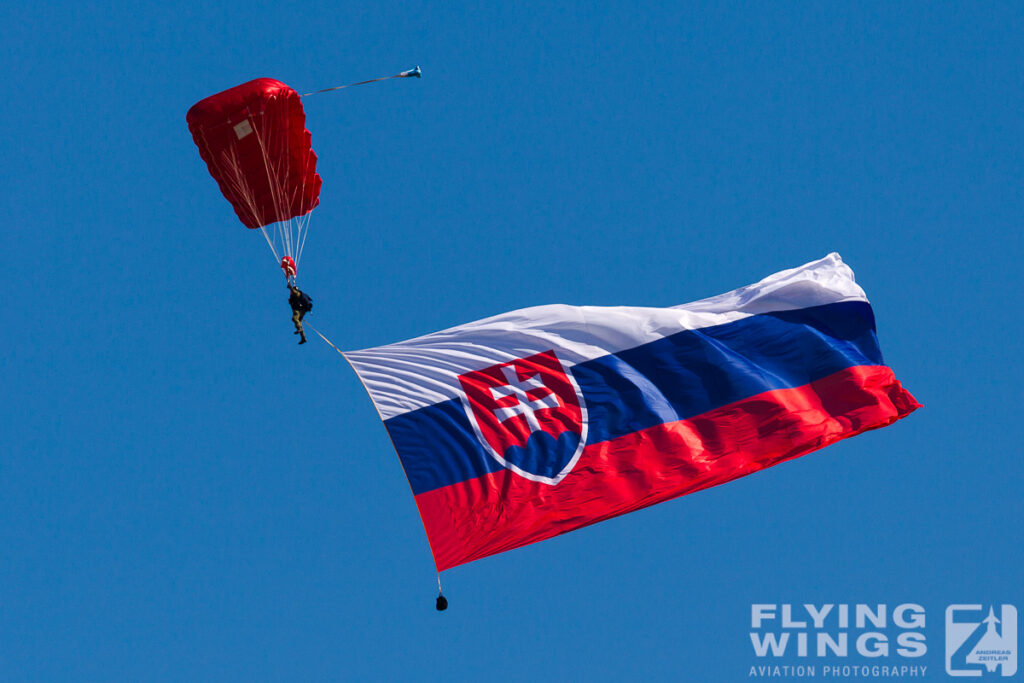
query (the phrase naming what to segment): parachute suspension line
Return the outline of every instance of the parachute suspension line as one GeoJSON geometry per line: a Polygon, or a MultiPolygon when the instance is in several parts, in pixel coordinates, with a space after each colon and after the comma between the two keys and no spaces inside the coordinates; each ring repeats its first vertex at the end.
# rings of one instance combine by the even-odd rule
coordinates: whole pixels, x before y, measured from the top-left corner
{"type": "MultiPolygon", "coordinates": [[[[231,157],[225,152],[222,158],[219,162],[217,156],[213,154],[205,135],[205,128],[199,128],[201,137],[208,156],[218,167],[225,179],[230,181],[231,189],[244,200],[253,216],[258,216],[258,211],[253,194],[247,183],[245,183],[243,174],[241,173],[239,160],[233,148],[231,157]]],[[[260,227],[276,259],[277,254],[264,229],[260,227]]]]}
{"type": "MultiPolygon", "coordinates": [[[[280,229],[282,242],[287,253],[292,259],[297,269],[301,261],[305,242],[308,233],[312,209],[304,214],[295,216],[281,222],[280,229]]],[[[311,146],[307,146],[301,160],[301,174],[302,182],[298,190],[298,196],[286,197],[282,194],[276,201],[279,214],[290,213],[290,205],[285,202],[301,201],[306,195],[306,189],[310,158],[313,153],[311,146]]],[[[283,160],[285,168],[278,174],[285,178],[292,177],[291,163],[293,159],[286,149],[281,149],[281,154],[276,155],[283,160]]],[[[282,148],[288,147],[293,135],[291,118],[289,118],[284,140],[280,141],[282,148]]],[[[303,135],[309,135],[304,130],[303,135]]]]}
{"type": "MultiPolygon", "coordinates": [[[[226,151],[221,160],[217,164],[224,177],[230,181],[231,189],[244,201],[253,217],[257,217],[259,213],[252,190],[244,180],[244,176],[241,171],[240,162],[233,148],[230,155],[226,151]]],[[[273,179],[270,172],[259,126],[253,125],[253,130],[260,145],[261,151],[268,174],[268,181],[273,188],[273,179]]],[[[275,244],[278,240],[276,229],[273,241],[263,225],[259,227],[276,261],[280,259],[275,244]]],[[[204,130],[200,128],[204,145],[207,149],[211,159],[218,159],[210,151],[209,145],[206,139],[204,130]]],[[[251,125],[257,123],[251,111],[247,109],[247,118],[251,125]]]]}
{"type": "MultiPolygon", "coordinates": [[[[214,161],[225,178],[230,181],[231,188],[245,203],[254,217],[260,215],[252,190],[244,180],[244,176],[240,169],[240,161],[232,148],[230,157],[226,151],[221,159],[213,154],[206,139],[205,130],[201,128],[200,133],[209,158],[214,161]]],[[[274,241],[269,236],[265,226],[260,226],[260,230],[271,250],[275,263],[281,261],[275,244],[278,238],[276,229],[274,241]]],[[[265,165],[267,161],[258,126],[253,125],[254,130],[260,143],[265,165]]],[[[247,118],[252,123],[256,123],[252,114],[249,110],[247,118]]],[[[270,178],[268,169],[268,179],[270,178]]],[[[283,249],[283,240],[281,240],[283,249]]]]}
{"type": "MultiPolygon", "coordinates": [[[[287,198],[284,192],[284,184],[290,176],[290,157],[288,146],[290,139],[290,133],[291,119],[284,139],[279,139],[273,136],[273,131],[269,131],[264,150],[267,166],[274,175],[271,189],[277,216],[283,216],[290,212],[287,198]],[[278,164],[285,163],[283,168],[270,163],[271,158],[267,151],[273,152],[273,159],[276,159],[278,164]]],[[[291,218],[278,221],[277,228],[280,234],[284,252],[297,263],[293,235],[294,225],[291,218]]],[[[278,99],[270,100],[275,104],[279,103],[278,99]]]]}
{"type": "MultiPolygon", "coordinates": [[[[292,121],[289,117],[285,138],[278,141],[280,149],[275,149],[275,157],[284,160],[284,169],[278,169],[279,178],[286,179],[291,178],[291,155],[288,148],[290,144],[292,121]]],[[[297,223],[292,217],[282,222],[283,233],[287,236],[289,254],[298,267],[298,256],[296,252],[295,233],[297,223]]],[[[284,215],[290,212],[289,197],[286,197],[283,191],[285,180],[282,180],[281,189],[277,197],[278,209],[278,215],[284,215]]]]}
{"type": "Polygon", "coordinates": [[[312,214],[308,213],[300,218],[300,224],[298,230],[298,245],[297,254],[295,258],[297,264],[298,264],[303,253],[305,244],[309,229],[309,217],[312,214]]]}
{"type": "MultiPolygon", "coordinates": [[[[298,242],[298,247],[296,257],[296,264],[298,264],[304,250],[305,241],[308,234],[309,221],[312,209],[307,213],[300,217],[298,223],[299,225],[297,238],[298,242]]],[[[311,145],[307,145],[305,149],[303,161],[301,193],[300,197],[305,197],[306,183],[310,161],[310,155],[313,154],[311,145]]]]}
{"type": "MultiPolygon", "coordinates": [[[[305,238],[308,233],[309,217],[312,210],[296,218],[296,239],[297,247],[295,256],[296,268],[301,260],[305,238]]],[[[309,167],[309,157],[312,152],[312,146],[310,145],[305,147],[305,151],[303,155],[301,172],[302,180],[299,190],[299,195],[300,199],[305,197],[306,183],[309,167]]],[[[291,119],[289,119],[288,134],[290,139],[291,133],[291,119]]]]}
{"type": "Polygon", "coordinates": [[[421,71],[419,65],[414,68],[391,76],[381,77],[349,84],[332,87],[303,94],[299,97],[306,97],[308,96],[351,87],[397,78],[421,77],[421,71]]]}
{"type": "Polygon", "coordinates": [[[252,190],[246,182],[236,150],[232,148],[223,152],[222,157],[223,164],[222,171],[225,179],[229,181],[231,189],[244,201],[253,218],[258,217],[259,213],[252,190]]]}
{"type": "Polygon", "coordinates": [[[277,251],[274,246],[271,240],[266,231],[265,226],[260,226],[260,230],[269,245],[276,263],[280,261],[277,251]]]}
{"type": "MultiPolygon", "coordinates": [[[[264,135],[263,125],[252,125],[259,146],[276,214],[280,216],[287,213],[280,182],[281,170],[272,165],[268,152],[268,147],[273,146],[274,140],[267,136],[272,135],[269,131],[264,135]]],[[[291,237],[292,227],[290,219],[275,222],[273,243],[267,236],[264,226],[261,226],[276,261],[281,261],[274,245],[279,242],[283,254],[290,257],[298,264],[294,251],[291,237]]],[[[251,122],[256,123],[251,111],[247,109],[251,122]]],[[[286,177],[288,169],[284,169],[286,177]]],[[[264,116],[265,111],[259,113],[264,116]]],[[[285,148],[285,156],[288,156],[285,148]]]]}

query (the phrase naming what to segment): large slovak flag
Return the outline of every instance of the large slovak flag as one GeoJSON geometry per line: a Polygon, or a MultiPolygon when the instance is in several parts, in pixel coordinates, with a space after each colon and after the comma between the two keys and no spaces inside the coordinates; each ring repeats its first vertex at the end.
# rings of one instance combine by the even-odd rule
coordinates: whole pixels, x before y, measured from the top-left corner
{"type": "Polygon", "coordinates": [[[402,342],[345,354],[366,387],[388,430],[414,493],[439,571],[737,478],[868,430],[891,424],[920,407],[883,362],[876,337],[872,309],[849,268],[834,254],[717,297],[669,308],[548,305],[515,311],[402,342]]]}

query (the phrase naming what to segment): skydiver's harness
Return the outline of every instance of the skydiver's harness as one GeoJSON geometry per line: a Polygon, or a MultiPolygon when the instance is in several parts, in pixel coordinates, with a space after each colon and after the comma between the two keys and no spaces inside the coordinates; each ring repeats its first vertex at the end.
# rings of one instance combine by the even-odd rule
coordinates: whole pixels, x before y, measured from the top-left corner
{"type": "Polygon", "coordinates": [[[291,290],[291,293],[289,299],[289,303],[294,312],[295,311],[305,313],[311,311],[313,302],[310,296],[304,292],[296,288],[291,290]]]}

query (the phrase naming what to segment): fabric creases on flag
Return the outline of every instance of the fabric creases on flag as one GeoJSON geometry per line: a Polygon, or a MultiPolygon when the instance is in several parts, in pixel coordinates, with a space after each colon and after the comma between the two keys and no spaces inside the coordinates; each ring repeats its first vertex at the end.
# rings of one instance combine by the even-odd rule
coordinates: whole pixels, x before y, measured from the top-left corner
{"type": "Polygon", "coordinates": [[[904,417],[920,406],[884,363],[877,341],[872,308],[849,268],[836,253],[716,297],[670,308],[546,306],[522,309],[395,344],[346,353],[384,421],[412,488],[439,571],[521,546],[755,472],[904,417]]]}

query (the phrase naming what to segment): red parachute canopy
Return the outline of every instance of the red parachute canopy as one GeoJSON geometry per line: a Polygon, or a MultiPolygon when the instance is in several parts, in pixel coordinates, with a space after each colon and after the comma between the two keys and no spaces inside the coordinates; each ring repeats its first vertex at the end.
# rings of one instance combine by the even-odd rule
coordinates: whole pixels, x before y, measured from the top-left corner
{"type": "Polygon", "coordinates": [[[241,222],[249,228],[256,228],[307,214],[318,205],[322,178],[316,173],[317,157],[311,146],[311,134],[305,127],[305,114],[298,93],[287,85],[269,78],[259,78],[210,96],[193,105],[186,116],[189,129],[202,157],[224,196],[232,205],[241,222]]]}

